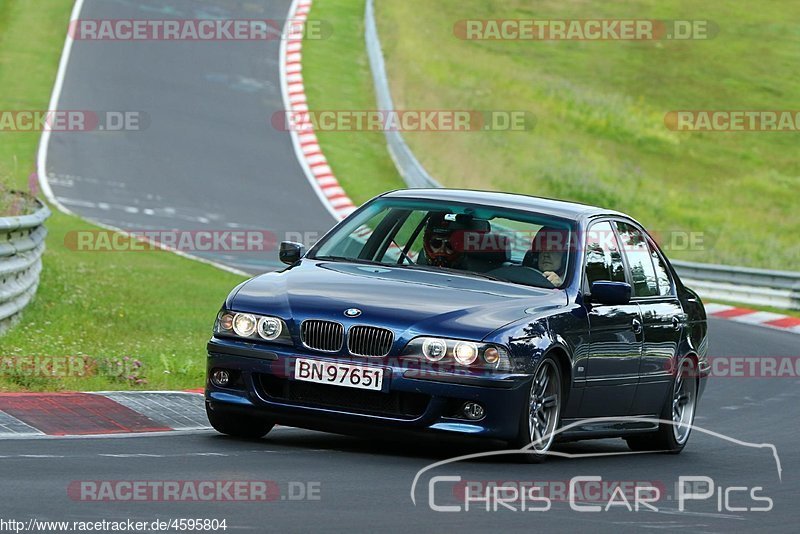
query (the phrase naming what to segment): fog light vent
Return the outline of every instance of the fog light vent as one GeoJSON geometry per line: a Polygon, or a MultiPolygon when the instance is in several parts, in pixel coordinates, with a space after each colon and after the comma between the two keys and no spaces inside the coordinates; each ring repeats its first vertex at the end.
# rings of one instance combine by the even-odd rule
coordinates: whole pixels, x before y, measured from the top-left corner
{"type": "Polygon", "coordinates": [[[485,415],[485,410],[482,405],[474,402],[466,402],[463,407],[463,414],[466,419],[473,420],[478,420],[482,419],[485,415]]]}
{"type": "Polygon", "coordinates": [[[221,369],[216,369],[212,372],[211,379],[212,383],[216,386],[221,387],[225,387],[229,384],[231,379],[230,374],[227,370],[221,369]]]}

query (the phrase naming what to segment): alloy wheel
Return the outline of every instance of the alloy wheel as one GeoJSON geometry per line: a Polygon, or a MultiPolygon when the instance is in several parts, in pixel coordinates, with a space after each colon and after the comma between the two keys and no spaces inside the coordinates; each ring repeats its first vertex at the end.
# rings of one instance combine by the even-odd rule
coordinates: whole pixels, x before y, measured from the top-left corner
{"type": "Polygon", "coordinates": [[[693,421],[695,412],[697,393],[697,381],[693,372],[693,367],[692,362],[688,360],[684,360],[683,365],[679,366],[679,371],[676,377],[673,389],[672,407],[673,433],[675,439],[677,443],[682,445],[688,439],[693,421]]]}
{"type": "Polygon", "coordinates": [[[532,451],[541,452],[546,452],[550,447],[554,439],[554,435],[560,412],[560,385],[556,365],[551,359],[546,359],[538,369],[533,381],[530,395],[528,425],[532,451]]]}

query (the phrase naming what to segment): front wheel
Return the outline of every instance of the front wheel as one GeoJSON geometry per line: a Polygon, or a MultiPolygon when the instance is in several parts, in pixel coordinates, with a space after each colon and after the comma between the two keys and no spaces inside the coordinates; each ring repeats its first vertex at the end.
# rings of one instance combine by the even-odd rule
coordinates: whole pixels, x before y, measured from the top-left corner
{"type": "Polygon", "coordinates": [[[220,433],[235,437],[248,438],[260,438],[269,433],[275,424],[265,419],[244,414],[236,413],[215,409],[206,402],[206,411],[208,419],[212,427],[220,433]]]}
{"type": "Polygon", "coordinates": [[[698,384],[698,379],[694,360],[688,357],[684,357],[679,362],[670,394],[666,400],[660,418],[668,422],[660,423],[658,432],[625,438],[629,446],[633,451],[660,451],[675,454],[680,453],[688,441],[694,419],[697,402],[698,384]]]}
{"type": "Polygon", "coordinates": [[[562,384],[560,368],[552,357],[545,357],[538,366],[522,414],[518,437],[512,441],[512,447],[521,449],[523,453],[519,455],[520,459],[529,463],[539,463],[545,460],[554,441],[560,418],[562,398],[562,384]]]}

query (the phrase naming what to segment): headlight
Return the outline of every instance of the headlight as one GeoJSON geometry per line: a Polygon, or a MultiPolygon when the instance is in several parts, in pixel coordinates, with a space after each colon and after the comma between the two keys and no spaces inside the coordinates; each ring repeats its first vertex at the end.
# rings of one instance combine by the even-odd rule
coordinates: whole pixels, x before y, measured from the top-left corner
{"type": "Polygon", "coordinates": [[[500,359],[500,353],[496,347],[488,347],[483,354],[483,358],[486,363],[493,365],[497,363],[500,359]]]}
{"type": "Polygon", "coordinates": [[[466,366],[470,365],[476,361],[478,354],[478,349],[476,344],[467,342],[460,342],[455,346],[454,353],[454,358],[459,363],[466,366]]]}
{"type": "Polygon", "coordinates": [[[285,322],[281,318],[245,313],[239,313],[222,309],[218,315],[214,330],[214,335],[232,336],[242,338],[287,344],[293,344],[291,336],[285,322]]]}
{"type": "Polygon", "coordinates": [[[502,346],[478,342],[431,337],[418,337],[411,340],[402,352],[401,357],[408,358],[424,359],[429,362],[433,362],[477,369],[506,370],[511,370],[511,365],[507,349],[502,346]]]}
{"type": "Polygon", "coordinates": [[[233,322],[233,329],[236,334],[242,337],[248,337],[252,335],[256,327],[256,319],[253,315],[237,313],[234,317],[233,322]]]}
{"type": "Polygon", "coordinates": [[[428,360],[436,362],[441,360],[446,356],[447,350],[447,345],[444,340],[433,338],[426,338],[422,344],[422,353],[428,360]]]}
{"type": "Polygon", "coordinates": [[[282,323],[279,319],[272,317],[263,317],[258,320],[258,334],[266,340],[271,341],[277,338],[282,333],[282,323]]]}
{"type": "Polygon", "coordinates": [[[219,315],[219,319],[218,326],[223,330],[232,330],[233,326],[234,314],[229,312],[223,312],[219,315]]]}

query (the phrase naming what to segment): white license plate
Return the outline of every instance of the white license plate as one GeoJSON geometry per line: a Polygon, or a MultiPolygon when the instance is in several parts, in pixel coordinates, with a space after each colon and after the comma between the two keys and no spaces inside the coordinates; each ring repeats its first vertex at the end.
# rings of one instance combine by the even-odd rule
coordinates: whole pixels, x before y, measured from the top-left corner
{"type": "Polygon", "coordinates": [[[380,391],[383,383],[384,369],[373,367],[365,367],[354,365],[334,363],[298,358],[295,363],[294,378],[297,380],[369,390],[380,391]]]}

